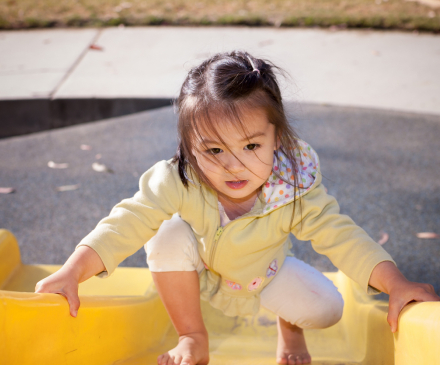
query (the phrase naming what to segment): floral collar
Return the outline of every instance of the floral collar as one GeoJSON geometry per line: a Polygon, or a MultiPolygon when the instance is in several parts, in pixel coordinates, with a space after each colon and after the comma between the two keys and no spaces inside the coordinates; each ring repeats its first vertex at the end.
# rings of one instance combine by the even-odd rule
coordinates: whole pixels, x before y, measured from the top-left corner
{"type": "Polygon", "coordinates": [[[266,204],[264,208],[264,213],[272,210],[291,202],[305,193],[311,188],[314,183],[318,169],[319,161],[316,153],[305,141],[299,140],[299,148],[295,154],[297,165],[300,168],[299,175],[300,180],[299,185],[299,189],[294,189],[293,185],[294,177],[292,174],[292,167],[285,154],[278,150],[274,156],[273,165],[273,170],[267,181],[263,186],[262,191],[266,204]],[[284,178],[290,183],[287,183],[279,178],[276,173],[284,178]]]}

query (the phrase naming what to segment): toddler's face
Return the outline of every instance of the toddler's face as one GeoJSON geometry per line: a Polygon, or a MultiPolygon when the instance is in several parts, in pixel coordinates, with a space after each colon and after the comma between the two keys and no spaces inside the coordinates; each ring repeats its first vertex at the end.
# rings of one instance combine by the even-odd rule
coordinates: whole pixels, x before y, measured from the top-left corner
{"type": "Polygon", "coordinates": [[[193,151],[201,170],[220,193],[226,195],[232,202],[243,203],[250,200],[254,200],[259,189],[266,181],[272,172],[273,160],[273,153],[277,148],[275,133],[275,126],[269,122],[264,111],[258,109],[244,113],[242,120],[246,128],[248,139],[240,127],[226,122],[219,133],[229,149],[222,144],[215,135],[206,132],[200,131],[201,136],[207,148],[204,147],[200,140],[196,144],[197,150],[193,151]]]}

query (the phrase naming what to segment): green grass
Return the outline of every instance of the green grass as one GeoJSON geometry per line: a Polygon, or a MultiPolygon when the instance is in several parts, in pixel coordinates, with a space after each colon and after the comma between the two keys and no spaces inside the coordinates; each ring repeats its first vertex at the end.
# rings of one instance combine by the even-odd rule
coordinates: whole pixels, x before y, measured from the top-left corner
{"type": "Polygon", "coordinates": [[[440,8],[433,8],[420,2],[400,0],[273,0],[196,0],[192,1],[176,0],[160,1],[140,0],[0,0],[0,29],[16,29],[62,27],[91,27],[114,26],[122,24],[129,26],[158,25],[197,26],[231,26],[317,27],[363,28],[413,30],[440,33],[440,8]]]}

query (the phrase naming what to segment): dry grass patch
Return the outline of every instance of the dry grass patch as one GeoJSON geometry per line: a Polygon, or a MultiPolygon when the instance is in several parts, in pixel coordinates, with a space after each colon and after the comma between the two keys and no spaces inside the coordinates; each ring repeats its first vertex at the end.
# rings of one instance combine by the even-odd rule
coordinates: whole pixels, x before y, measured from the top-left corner
{"type": "Polygon", "coordinates": [[[440,32],[440,0],[273,0],[269,2],[264,0],[197,0],[193,1],[173,0],[163,1],[151,0],[0,0],[0,29],[8,29],[46,27],[64,27],[128,25],[243,25],[266,26],[331,26],[386,29],[401,29],[440,32]]]}

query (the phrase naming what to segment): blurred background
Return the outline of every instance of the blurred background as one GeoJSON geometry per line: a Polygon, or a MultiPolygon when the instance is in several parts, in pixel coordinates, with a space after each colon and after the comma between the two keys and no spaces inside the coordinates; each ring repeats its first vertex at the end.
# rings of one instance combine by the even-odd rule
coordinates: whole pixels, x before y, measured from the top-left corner
{"type": "MultiPolygon", "coordinates": [[[[319,153],[325,186],[340,204],[342,213],[347,214],[391,254],[406,277],[414,281],[431,283],[440,294],[440,142],[440,0],[362,0],[186,1],[40,0],[0,0],[0,227],[11,230],[18,238],[24,264],[63,264],[80,240],[121,200],[132,196],[137,190],[140,175],[158,161],[171,159],[177,146],[176,119],[172,104],[188,71],[214,53],[242,49],[259,58],[268,59],[287,72],[279,78],[288,118],[297,132],[319,153]]],[[[294,255],[323,271],[337,271],[328,258],[313,251],[310,242],[301,242],[292,237],[294,255]]],[[[123,262],[123,266],[145,266],[145,252],[141,250],[123,262]]]]}

